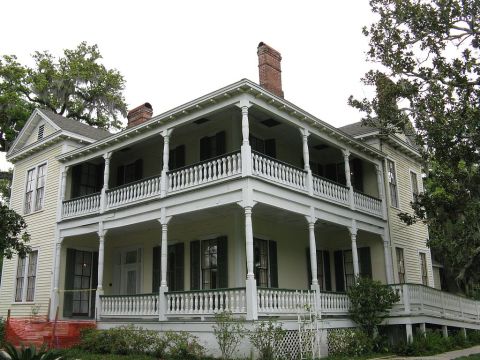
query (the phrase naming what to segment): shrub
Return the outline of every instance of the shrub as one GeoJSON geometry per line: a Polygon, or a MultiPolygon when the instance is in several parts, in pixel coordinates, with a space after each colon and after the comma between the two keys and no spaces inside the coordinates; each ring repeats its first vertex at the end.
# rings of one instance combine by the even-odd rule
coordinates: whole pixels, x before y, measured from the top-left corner
{"type": "Polygon", "coordinates": [[[235,319],[230,311],[225,311],[215,315],[215,324],[213,327],[214,334],[217,340],[222,355],[222,359],[231,359],[245,333],[243,319],[235,319]]]}
{"type": "Polygon", "coordinates": [[[19,350],[11,344],[8,343],[4,346],[6,350],[0,351],[0,359],[5,360],[61,360],[62,357],[53,352],[48,350],[42,346],[38,351],[35,346],[31,345],[28,347],[24,347],[23,344],[19,350]]]}
{"type": "Polygon", "coordinates": [[[394,352],[399,355],[414,356],[431,355],[440,353],[448,351],[452,349],[452,341],[444,338],[442,334],[438,331],[427,330],[425,334],[418,333],[414,335],[411,343],[401,343],[394,347],[394,352]]]}
{"type": "Polygon", "coordinates": [[[6,333],[6,321],[2,319],[0,319],[0,348],[3,348],[5,343],[6,333]]]}
{"type": "Polygon", "coordinates": [[[334,331],[330,331],[328,334],[329,354],[333,355],[352,356],[359,356],[371,353],[374,348],[374,340],[363,331],[360,329],[354,328],[356,329],[339,329],[334,331]]]}
{"type": "Polygon", "coordinates": [[[253,332],[252,331],[249,335],[250,340],[259,353],[259,360],[271,360],[276,359],[280,357],[278,345],[283,339],[286,333],[286,331],[282,329],[282,324],[272,320],[257,323],[253,332]]]}
{"type": "Polygon", "coordinates": [[[350,307],[349,312],[352,319],[355,322],[365,331],[368,336],[372,337],[376,334],[378,326],[387,315],[393,304],[399,301],[399,296],[392,288],[383,285],[379,282],[368,278],[357,278],[356,283],[347,291],[350,301],[350,307]]]}
{"type": "Polygon", "coordinates": [[[166,342],[168,345],[166,351],[167,358],[173,360],[194,360],[199,359],[203,357],[205,352],[203,346],[199,344],[198,339],[186,332],[166,332],[165,335],[166,342]]]}

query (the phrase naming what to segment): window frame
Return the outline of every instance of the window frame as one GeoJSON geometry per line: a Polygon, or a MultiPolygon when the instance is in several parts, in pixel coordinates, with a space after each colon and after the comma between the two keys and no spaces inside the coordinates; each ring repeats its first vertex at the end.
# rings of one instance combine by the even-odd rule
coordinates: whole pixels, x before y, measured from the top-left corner
{"type": "Polygon", "coordinates": [[[421,193],[418,178],[419,180],[419,174],[415,171],[411,169],[410,170],[409,172],[410,176],[410,183],[412,198],[413,201],[415,201],[417,196],[421,193]],[[416,182],[416,187],[417,193],[415,194],[414,190],[414,186],[413,175],[415,176],[416,182]]]}
{"type": "Polygon", "coordinates": [[[28,168],[25,175],[25,179],[23,195],[23,214],[28,215],[33,214],[37,212],[42,211],[45,205],[45,193],[47,182],[48,166],[48,162],[49,161],[45,160],[32,167],[28,168]],[[43,165],[45,168],[43,179],[43,194],[40,207],[37,206],[37,187],[38,171],[43,165]],[[28,174],[33,170],[32,184],[33,188],[31,192],[30,206],[28,212],[26,211],[27,209],[28,179],[28,174]]]}
{"type": "Polygon", "coordinates": [[[219,288],[218,265],[218,237],[214,237],[216,238],[212,238],[200,240],[200,284],[202,290],[214,290],[219,288]],[[209,247],[214,243],[215,249],[215,266],[210,265],[212,263],[210,258],[212,254],[209,251],[209,261],[210,267],[204,267],[204,256],[205,258],[204,249],[204,245],[209,247]],[[205,282],[205,278],[204,271],[210,271],[209,283],[208,281],[209,287],[207,288],[204,286],[208,283],[205,282]],[[215,287],[212,288],[212,270],[215,270],[215,287]]]}
{"type": "Polygon", "coordinates": [[[420,268],[420,272],[422,283],[425,286],[429,286],[428,272],[427,253],[424,251],[419,251],[420,268]]]}
{"type": "Polygon", "coordinates": [[[406,273],[404,248],[399,247],[395,247],[396,264],[397,268],[397,273],[399,284],[405,284],[406,282],[406,273]],[[399,254],[401,250],[401,259],[402,263],[400,263],[399,254]],[[403,269],[403,272],[400,270],[403,269]],[[403,276],[403,281],[402,279],[403,276]]]}
{"type": "Polygon", "coordinates": [[[398,185],[398,175],[396,163],[393,159],[389,158],[386,159],[387,163],[387,177],[389,193],[390,202],[390,206],[396,208],[396,209],[400,209],[400,201],[398,185]],[[390,162],[393,166],[393,170],[392,172],[395,182],[394,184],[390,180],[390,166],[389,168],[390,162]],[[392,184],[395,188],[395,194],[396,204],[393,203],[392,192],[392,184]]]}
{"type": "Polygon", "coordinates": [[[18,269],[19,261],[21,258],[17,256],[17,258],[14,276],[16,277],[14,282],[15,286],[13,294],[13,304],[30,304],[35,303],[37,281],[38,275],[38,265],[40,256],[39,255],[39,249],[35,247],[32,251],[25,256],[24,261],[23,273],[21,277],[18,276],[18,269]],[[34,274],[35,280],[33,288],[33,300],[27,300],[29,274],[29,270],[31,258],[31,255],[36,253],[36,260],[34,274]],[[18,279],[22,279],[22,287],[21,296],[20,300],[17,300],[18,279]]]}

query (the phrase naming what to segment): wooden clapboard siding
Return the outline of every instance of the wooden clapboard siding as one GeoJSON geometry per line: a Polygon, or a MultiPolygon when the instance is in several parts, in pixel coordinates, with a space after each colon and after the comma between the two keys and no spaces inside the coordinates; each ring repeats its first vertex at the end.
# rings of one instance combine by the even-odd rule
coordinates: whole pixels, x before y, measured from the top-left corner
{"type": "MultiPolygon", "coordinates": [[[[397,215],[401,212],[413,212],[410,203],[413,199],[410,175],[410,171],[416,172],[418,177],[419,191],[423,190],[421,182],[421,166],[419,162],[398,151],[387,144],[383,144],[382,150],[388,155],[388,158],[394,161],[397,175],[397,184],[399,204],[399,208],[389,207],[389,219],[392,241],[394,269],[395,273],[394,276],[396,283],[398,280],[398,272],[395,251],[394,247],[400,247],[404,249],[404,253],[406,277],[406,282],[418,283],[422,283],[419,252],[425,252],[427,256],[428,273],[430,286],[434,286],[430,252],[427,247],[426,242],[428,235],[427,227],[422,224],[416,224],[409,227],[401,221],[397,215]]],[[[389,197],[389,188],[387,183],[387,193],[389,197]]]]}
{"type": "MultiPolygon", "coordinates": [[[[53,256],[55,236],[56,216],[59,194],[59,179],[60,173],[59,164],[55,157],[61,153],[62,145],[56,145],[20,161],[15,164],[15,177],[12,188],[11,206],[13,210],[22,215],[27,171],[32,168],[47,161],[45,193],[43,210],[23,216],[28,224],[28,231],[31,236],[30,246],[39,251],[35,292],[35,304],[40,306],[40,314],[44,315],[47,313],[48,303],[51,293],[51,285],[53,265],[53,256]]],[[[0,316],[6,316],[7,311],[10,307],[13,316],[27,316],[31,315],[32,304],[14,303],[15,282],[17,259],[15,255],[11,260],[5,260],[4,264],[0,294],[0,316]]]]}

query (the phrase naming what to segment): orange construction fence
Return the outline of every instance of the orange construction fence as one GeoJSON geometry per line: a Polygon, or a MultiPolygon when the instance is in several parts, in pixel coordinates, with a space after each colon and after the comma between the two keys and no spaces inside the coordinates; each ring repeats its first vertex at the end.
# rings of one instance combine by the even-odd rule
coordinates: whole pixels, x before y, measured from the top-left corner
{"type": "Polygon", "coordinates": [[[80,331],[85,328],[96,328],[96,321],[80,321],[64,320],[50,321],[45,317],[37,317],[27,317],[23,318],[19,317],[14,318],[8,317],[6,323],[5,340],[16,346],[23,344],[27,345],[32,344],[39,346],[46,345],[51,348],[69,348],[77,344],[80,339],[80,331]]]}

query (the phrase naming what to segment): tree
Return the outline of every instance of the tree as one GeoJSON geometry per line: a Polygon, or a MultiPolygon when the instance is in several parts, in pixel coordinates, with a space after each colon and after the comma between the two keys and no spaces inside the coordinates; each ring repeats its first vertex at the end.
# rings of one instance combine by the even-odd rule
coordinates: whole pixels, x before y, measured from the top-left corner
{"type": "Polygon", "coordinates": [[[0,203],[0,258],[4,258],[11,259],[14,253],[18,253],[19,257],[24,257],[31,250],[27,243],[30,239],[29,234],[25,231],[27,226],[23,218],[14,211],[10,209],[4,203],[0,203]]]}
{"type": "Polygon", "coordinates": [[[369,71],[362,80],[365,84],[377,88],[374,98],[357,100],[350,96],[349,103],[365,113],[363,123],[378,127],[384,135],[402,131],[415,138],[424,161],[425,181],[425,192],[412,203],[413,211],[399,215],[409,225],[421,220],[429,225],[430,237],[428,243],[434,253],[450,270],[460,284],[466,289],[480,281],[480,175],[480,101],[480,0],[370,0],[370,7],[379,20],[362,31],[369,39],[368,59],[376,64],[376,70],[369,71]]]}
{"type": "Polygon", "coordinates": [[[360,327],[368,336],[373,337],[378,327],[386,316],[394,304],[400,300],[399,296],[392,288],[383,285],[379,282],[366,278],[359,277],[353,286],[350,287],[347,292],[350,300],[350,305],[349,312],[353,321],[357,323],[360,327]]]}
{"type": "Polygon", "coordinates": [[[121,128],[120,115],[126,116],[126,104],[122,93],[125,83],[123,76],[116,70],[109,70],[99,62],[102,57],[96,45],[91,46],[82,41],[74,50],[64,50],[63,56],[56,58],[47,51],[33,53],[34,66],[30,67],[20,64],[15,56],[4,55],[0,60],[0,151],[8,151],[9,146],[22,128],[32,111],[36,107],[48,109],[57,114],[80,121],[89,125],[105,129],[116,128],[121,128]]]}

